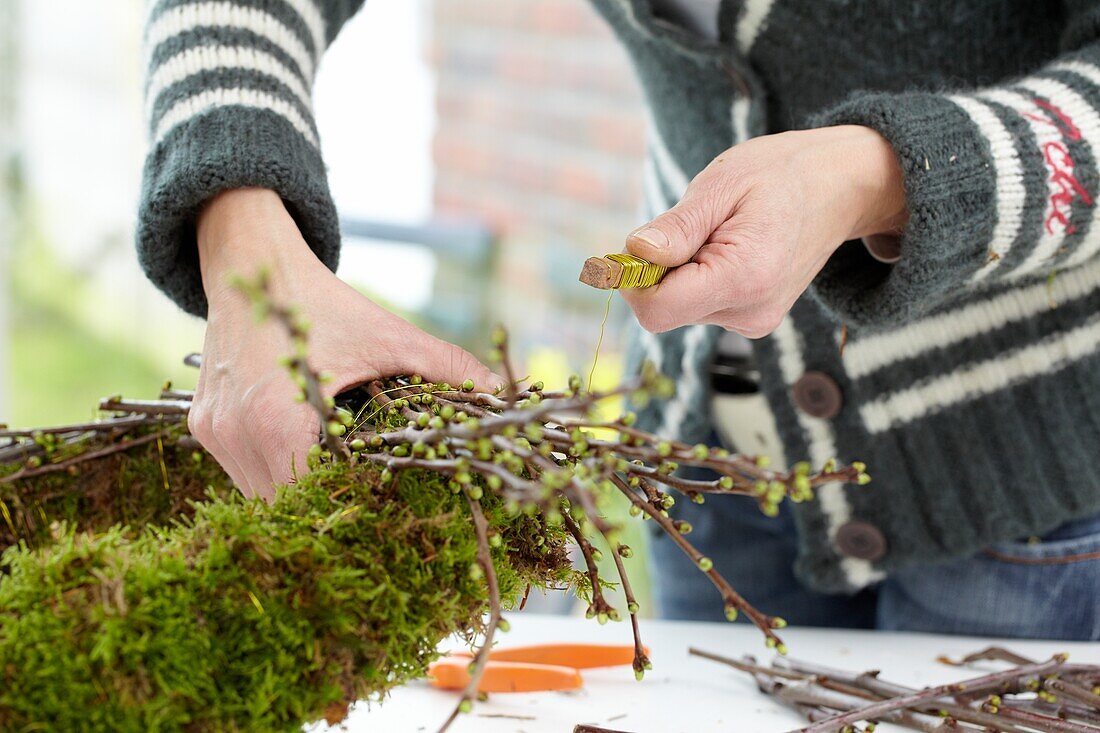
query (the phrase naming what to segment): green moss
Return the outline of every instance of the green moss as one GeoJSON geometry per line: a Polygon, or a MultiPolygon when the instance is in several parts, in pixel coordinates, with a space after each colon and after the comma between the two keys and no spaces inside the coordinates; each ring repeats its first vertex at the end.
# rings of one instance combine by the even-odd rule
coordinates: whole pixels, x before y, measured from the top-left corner
{"type": "MultiPolygon", "coordinates": [[[[439,642],[452,633],[472,634],[486,605],[485,583],[470,571],[476,560],[476,540],[464,497],[451,493],[443,476],[411,469],[383,482],[378,469],[365,465],[325,464],[281,492],[273,505],[239,498],[210,458],[170,442],[157,443],[82,465],[78,476],[61,473],[0,485],[12,526],[1,518],[10,545],[14,529],[20,540],[3,552],[0,582],[0,729],[68,731],[290,731],[319,718],[340,719],[350,701],[377,696],[425,672],[439,642]]],[[[494,558],[504,598],[515,599],[528,584],[555,585],[571,580],[562,532],[523,514],[510,516],[490,491],[481,501],[492,529],[502,540],[494,558]]]]}

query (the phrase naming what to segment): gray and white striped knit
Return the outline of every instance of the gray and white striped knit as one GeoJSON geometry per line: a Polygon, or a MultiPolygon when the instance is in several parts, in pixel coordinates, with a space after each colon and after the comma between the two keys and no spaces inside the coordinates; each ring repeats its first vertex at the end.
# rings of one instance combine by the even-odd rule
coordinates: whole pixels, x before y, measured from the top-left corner
{"type": "MultiPolygon", "coordinates": [[[[592,0],[629,50],[651,107],[654,132],[644,185],[652,212],[674,204],[693,175],[729,145],[755,135],[802,127],[849,123],[873,126],[892,143],[903,168],[910,219],[896,265],[879,264],[857,243],[845,243],[775,333],[754,345],[788,460],[865,459],[877,481],[868,487],[827,486],[797,511],[802,544],[797,571],[813,587],[839,592],[864,586],[905,565],[972,553],[991,543],[1045,531],[1076,517],[1100,512],[1100,475],[1092,467],[1100,440],[1100,228],[1095,200],[1100,182],[1100,2],[1077,0],[925,0],[722,0],[718,40],[708,42],[654,16],[649,0],[592,0]],[[826,374],[843,397],[840,412],[825,420],[800,409],[790,388],[807,370],[826,374]],[[851,526],[875,529],[885,541],[872,553],[837,538],[851,526]],[[848,345],[840,349],[841,324],[847,325],[848,345]]],[[[204,314],[205,303],[196,267],[193,220],[200,203],[223,188],[248,185],[278,190],[319,258],[334,266],[339,238],[307,94],[320,53],[360,3],[313,0],[163,0],[154,5],[148,27],[151,152],[146,164],[138,240],[140,258],[152,280],[190,312],[204,314]]],[[[643,411],[645,425],[693,443],[711,435],[706,370],[719,333],[712,327],[694,327],[634,339],[633,358],[649,357],[680,384],[677,397],[643,411]]]]}

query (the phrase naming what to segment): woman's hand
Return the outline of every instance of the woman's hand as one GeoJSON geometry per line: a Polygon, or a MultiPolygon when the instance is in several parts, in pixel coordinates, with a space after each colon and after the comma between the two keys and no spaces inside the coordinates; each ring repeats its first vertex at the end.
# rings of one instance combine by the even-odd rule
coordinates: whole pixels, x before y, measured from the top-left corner
{"type": "Polygon", "coordinates": [[[377,377],[418,373],[431,380],[458,384],[468,378],[487,391],[504,382],[466,351],[431,336],[378,306],[335,277],[312,253],[278,195],[269,190],[243,189],[224,192],[207,203],[198,221],[197,236],[203,282],[209,303],[208,325],[197,389],[188,422],[192,434],[210,451],[246,495],[273,499],[275,485],[288,482],[296,471],[304,471],[307,452],[317,438],[320,422],[310,406],[295,402],[296,386],[278,359],[291,351],[289,339],[278,323],[256,323],[249,299],[230,284],[232,275],[252,277],[265,267],[275,301],[297,307],[311,326],[308,351],[312,367],[335,377],[325,388],[330,395],[377,377]]]}
{"type": "Polygon", "coordinates": [[[629,235],[626,251],[658,264],[675,267],[655,288],[621,291],[643,327],[655,333],[690,324],[715,324],[755,339],[771,333],[842,242],[870,235],[900,231],[907,219],[901,172],[889,143],[872,129],[858,126],[841,126],[758,137],[724,151],[693,180],[679,204],[629,235]]]}

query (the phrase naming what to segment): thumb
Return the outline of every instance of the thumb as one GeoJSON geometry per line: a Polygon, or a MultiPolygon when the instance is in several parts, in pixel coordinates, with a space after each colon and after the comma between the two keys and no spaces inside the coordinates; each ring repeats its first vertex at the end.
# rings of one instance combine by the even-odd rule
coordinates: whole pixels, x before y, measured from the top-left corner
{"type": "Polygon", "coordinates": [[[506,379],[494,373],[469,352],[455,345],[430,336],[431,341],[418,357],[419,364],[416,371],[429,380],[436,382],[444,382],[456,386],[460,385],[468,379],[473,381],[476,389],[487,392],[492,392],[505,383],[506,379]]]}
{"type": "Polygon", "coordinates": [[[703,196],[683,200],[667,211],[629,234],[626,241],[627,252],[653,263],[669,267],[679,266],[691,260],[721,222],[711,223],[712,215],[703,196]]]}

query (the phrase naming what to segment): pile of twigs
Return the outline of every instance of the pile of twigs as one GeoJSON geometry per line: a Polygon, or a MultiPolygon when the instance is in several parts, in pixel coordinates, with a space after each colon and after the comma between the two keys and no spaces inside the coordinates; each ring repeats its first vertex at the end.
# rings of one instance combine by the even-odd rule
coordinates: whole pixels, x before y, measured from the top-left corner
{"type": "Polygon", "coordinates": [[[736,660],[693,648],[689,653],[734,667],[751,675],[761,691],[806,717],[810,724],[796,733],[817,733],[870,731],[880,722],[924,732],[989,731],[1008,733],[1097,733],[1100,729],[1100,665],[1068,664],[1066,654],[1058,654],[1045,661],[1032,660],[996,646],[954,661],[940,660],[956,666],[988,659],[1008,664],[1005,669],[957,682],[917,689],[883,680],[877,670],[850,672],[789,658],[776,658],[770,666],[759,665],[751,655],[736,660]]]}

